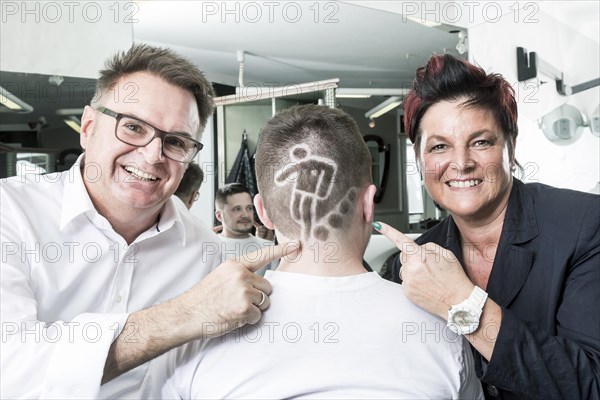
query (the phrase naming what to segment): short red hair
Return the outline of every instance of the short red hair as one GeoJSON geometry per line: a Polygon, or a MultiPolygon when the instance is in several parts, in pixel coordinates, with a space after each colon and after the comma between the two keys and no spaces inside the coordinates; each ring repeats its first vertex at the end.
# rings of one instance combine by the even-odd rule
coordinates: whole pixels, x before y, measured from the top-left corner
{"type": "Polygon", "coordinates": [[[498,125],[508,141],[511,156],[515,156],[511,138],[516,139],[518,132],[517,120],[518,116],[517,107],[512,86],[499,74],[487,74],[482,68],[472,64],[467,61],[448,54],[442,55],[434,55],[429,60],[426,66],[418,68],[412,87],[404,102],[404,127],[406,133],[415,146],[417,152],[420,147],[420,123],[423,116],[429,107],[441,101],[450,100],[466,97],[465,106],[488,110],[493,114],[498,125]]]}

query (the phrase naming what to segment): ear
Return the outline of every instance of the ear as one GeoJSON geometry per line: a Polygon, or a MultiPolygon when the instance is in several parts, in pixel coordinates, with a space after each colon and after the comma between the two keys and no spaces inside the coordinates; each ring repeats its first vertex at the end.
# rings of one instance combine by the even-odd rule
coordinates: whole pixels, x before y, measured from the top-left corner
{"type": "Polygon", "coordinates": [[[377,190],[374,184],[370,184],[363,194],[363,216],[364,220],[370,224],[373,220],[374,216],[374,196],[377,190]]]}
{"type": "Polygon", "coordinates": [[[90,136],[92,135],[95,123],[96,114],[94,109],[90,106],[85,106],[83,114],[81,119],[80,136],[80,143],[81,147],[85,150],[90,136]]]}
{"type": "Polygon", "coordinates": [[[194,202],[195,192],[193,192],[189,197],[186,202],[186,205],[189,210],[192,206],[194,202]]]}
{"type": "Polygon", "coordinates": [[[274,225],[268,216],[264,207],[264,206],[261,195],[257,194],[254,198],[253,202],[257,213],[260,219],[264,226],[271,230],[275,229],[274,225]]]}
{"type": "Polygon", "coordinates": [[[218,221],[222,223],[223,222],[222,217],[222,212],[220,210],[216,210],[215,212],[215,216],[218,221]]]}
{"type": "Polygon", "coordinates": [[[512,156],[511,154],[512,159],[510,161],[512,166],[516,164],[516,138],[512,136],[511,135],[510,139],[512,143],[512,156]]]}

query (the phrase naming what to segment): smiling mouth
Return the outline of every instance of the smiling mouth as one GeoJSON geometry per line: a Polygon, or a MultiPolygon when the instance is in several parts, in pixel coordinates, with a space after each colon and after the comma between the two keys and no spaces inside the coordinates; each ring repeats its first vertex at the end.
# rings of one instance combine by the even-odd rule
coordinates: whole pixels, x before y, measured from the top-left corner
{"type": "Polygon", "coordinates": [[[475,180],[461,181],[450,181],[446,182],[447,185],[453,188],[468,188],[476,186],[482,183],[482,180],[478,179],[473,179],[475,180]]]}
{"type": "Polygon", "coordinates": [[[151,175],[136,168],[132,166],[125,166],[124,169],[129,173],[138,179],[142,181],[155,181],[159,178],[158,177],[151,175]]]}

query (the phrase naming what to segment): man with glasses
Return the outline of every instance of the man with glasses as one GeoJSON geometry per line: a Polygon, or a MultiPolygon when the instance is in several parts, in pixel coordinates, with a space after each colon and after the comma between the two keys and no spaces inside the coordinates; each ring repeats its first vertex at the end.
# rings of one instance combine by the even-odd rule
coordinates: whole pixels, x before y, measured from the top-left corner
{"type": "Polygon", "coordinates": [[[0,190],[0,209],[2,253],[1,268],[1,299],[2,339],[0,351],[2,378],[0,398],[134,398],[147,369],[147,361],[191,340],[218,336],[245,323],[256,323],[269,303],[270,283],[252,272],[291,248],[278,248],[250,261],[220,263],[219,239],[209,228],[202,225],[172,198],[187,167],[202,146],[199,140],[207,119],[213,112],[211,85],[193,64],[169,50],[136,44],[131,49],[112,58],[100,73],[95,97],[83,112],[80,142],[85,152],[68,172],[3,180],[0,190]]]}
{"type": "Polygon", "coordinates": [[[204,173],[199,165],[194,163],[189,163],[179,186],[176,191],[175,194],[185,205],[188,209],[191,209],[192,205],[199,199],[199,190],[204,179],[204,173]]]}

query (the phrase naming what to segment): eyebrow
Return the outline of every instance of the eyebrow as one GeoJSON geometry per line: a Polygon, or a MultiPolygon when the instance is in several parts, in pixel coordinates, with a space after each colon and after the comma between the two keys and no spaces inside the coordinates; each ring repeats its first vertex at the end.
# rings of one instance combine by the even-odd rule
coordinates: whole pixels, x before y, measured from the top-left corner
{"type": "MultiPolygon", "coordinates": [[[[468,139],[470,140],[476,137],[486,133],[494,134],[495,136],[495,133],[489,129],[485,128],[487,129],[483,129],[479,130],[473,132],[468,135],[468,139]]],[[[426,142],[428,142],[435,139],[442,141],[446,141],[448,137],[436,134],[433,134],[427,138],[426,142]]]]}
{"type": "Polygon", "coordinates": [[[180,135],[181,136],[185,136],[194,139],[193,135],[188,132],[182,131],[166,131],[159,128],[158,128],[152,124],[151,124],[144,119],[137,116],[133,114],[124,113],[120,113],[124,116],[131,117],[136,119],[150,126],[156,130],[170,134],[180,135]]]}

